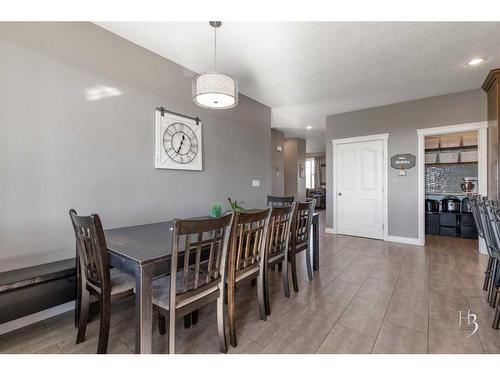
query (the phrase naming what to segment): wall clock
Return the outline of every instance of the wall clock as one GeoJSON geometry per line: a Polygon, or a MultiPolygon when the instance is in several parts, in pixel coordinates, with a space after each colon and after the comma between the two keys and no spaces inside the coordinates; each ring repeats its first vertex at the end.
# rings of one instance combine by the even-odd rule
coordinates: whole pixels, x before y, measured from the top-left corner
{"type": "Polygon", "coordinates": [[[155,116],[155,168],[162,169],[202,170],[202,127],[201,122],[168,113],[157,110],[155,116]]]}

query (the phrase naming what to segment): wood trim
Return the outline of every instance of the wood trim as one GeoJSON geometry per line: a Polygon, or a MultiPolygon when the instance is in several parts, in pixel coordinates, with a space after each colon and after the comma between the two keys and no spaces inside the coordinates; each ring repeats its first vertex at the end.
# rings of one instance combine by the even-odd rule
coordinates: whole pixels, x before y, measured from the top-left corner
{"type": "Polygon", "coordinates": [[[386,140],[390,137],[389,136],[390,133],[383,133],[379,134],[369,135],[365,136],[353,137],[338,139],[333,139],[332,142],[335,145],[349,143],[353,143],[370,141],[379,140],[386,140]]]}
{"type": "Polygon", "coordinates": [[[387,239],[388,242],[402,243],[405,244],[420,246],[422,246],[419,239],[417,238],[413,238],[394,236],[388,236],[387,239]]]}
{"type": "Polygon", "coordinates": [[[484,91],[489,92],[497,80],[500,80],[500,68],[498,68],[490,71],[481,87],[484,91]]]}
{"type": "Polygon", "coordinates": [[[468,123],[453,125],[441,126],[437,127],[417,129],[417,134],[426,136],[435,135],[442,135],[446,134],[467,132],[480,130],[480,129],[489,127],[487,121],[480,122],[468,123]]]}

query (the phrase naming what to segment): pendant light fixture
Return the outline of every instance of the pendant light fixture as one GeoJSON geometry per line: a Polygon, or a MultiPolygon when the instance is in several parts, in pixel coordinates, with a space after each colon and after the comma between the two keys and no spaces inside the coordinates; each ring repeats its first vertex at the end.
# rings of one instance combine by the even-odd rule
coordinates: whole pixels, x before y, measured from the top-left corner
{"type": "Polygon", "coordinates": [[[193,101],[199,106],[207,108],[221,109],[234,108],[238,103],[238,82],[227,75],[217,72],[217,29],[223,24],[219,21],[212,21],[208,24],[214,28],[214,67],[213,71],[208,72],[196,75],[193,79],[192,86],[192,91],[193,101]]]}

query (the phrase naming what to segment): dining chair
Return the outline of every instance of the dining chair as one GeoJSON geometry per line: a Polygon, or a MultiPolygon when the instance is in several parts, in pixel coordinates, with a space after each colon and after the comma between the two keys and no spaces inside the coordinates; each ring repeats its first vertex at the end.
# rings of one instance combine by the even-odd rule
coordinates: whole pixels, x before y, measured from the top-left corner
{"type": "MultiPolygon", "coordinates": [[[[479,211],[479,201],[481,198],[481,196],[476,194],[469,194],[468,196],[473,217],[477,230],[479,238],[486,241],[482,222],[479,211]]],[[[485,275],[483,285],[483,290],[487,291],[489,287],[492,275],[493,257],[489,256],[487,265],[486,269],[484,273],[485,275]]]]}
{"type": "Polygon", "coordinates": [[[268,194],[267,199],[267,206],[276,207],[282,207],[287,206],[292,204],[294,200],[294,196],[282,196],[284,197],[278,196],[269,196],[268,194]]]}
{"type": "Polygon", "coordinates": [[[159,314],[158,320],[160,334],[164,335],[166,331],[166,323],[168,319],[168,353],[175,354],[175,327],[176,317],[192,313],[202,307],[215,301],[217,306],[217,322],[220,351],[226,354],[227,346],[225,333],[224,310],[224,291],[229,244],[234,216],[233,212],[217,218],[174,220],[171,253],[170,275],[159,278],[153,281],[153,307],[159,314]]]}
{"type": "Polygon", "coordinates": [[[276,264],[281,265],[284,295],[290,298],[288,261],[288,253],[291,228],[293,217],[295,210],[296,204],[295,202],[290,205],[283,207],[273,207],[271,211],[267,249],[265,254],[265,261],[268,267],[264,267],[265,295],[265,303],[267,316],[271,314],[269,297],[270,295],[269,291],[268,270],[276,264]]]}
{"type": "MultiPolygon", "coordinates": [[[[497,302],[497,298],[499,293],[500,279],[500,254],[498,246],[496,251],[493,255],[494,258],[493,263],[493,277],[492,275],[489,297],[491,295],[490,306],[495,307],[496,304],[496,310],[493,322],[492,327],[499,330],[500,320],[500,301],[497,302]]],[[[497,244],[500,244],[500,208],[497,201],[491,201],[488,207],[488,212],[491,219],[493,230],[494,236],[497,244]]]]}
{"type": "Polygon", "coordinates": [[[489,283],[487,302],[493,307],[495,306],[496,298],[496,290],[498,274],[499,258],[499,249],[497,239],[495,236],[495,227],[494,223],[495,217],[491,211],[492,205],[485,197],[482,197],[478,203],[479,212],[484,233],[486,246],[488,254],[492,259],[491,272],[489,283]]]}
{"type": "Polygon", "coordinates": [[[134,294],[135,282],[134,278],[114,268],[110,270],[107,246],[101,221],[97,213],[90,216],[78,216],[75,210],[71,209],[69,213],[74,229],[76,240],[76,245],[80,269],[79,275],[81,288],[79,292],[81,297],[80,310],[78,316],[78,332],[76,342],[78,344],[84,341],[88,320],[91,295],[98,299],[100,306],[100,323],[97,353],[104,355],[107,351],[110,323],[111,302],[117,299],[134,294]]]}
{"type": "Polygon", "coordinates": [[[235,216],[231,239],[231,243],[229,257],[227,287],[228,321],[230,342],[233,347],[237,346],[235,322],[235,288],[244,281],[257,279],[257,296],[260,318],[265,321],[267,317],[265,305],[264,272],[266,264],[264,261],[271,211],[271,206],[266,209],[253,212],[237,212],[235,216]]]}
{"type": "Polygon", "coordinates": [[[296,255],[305,250],[306,252],[306,267],[309,280],[313,280],[313,276],[311,260],[311,249],[310,238],[312,219],[316,202],[313,198],[310,202],[300,202],[297,204],[293,218],[291,230],[291,238],[289,250],[289,259],[291,267],[292,281],[294,292],[299,292],[296,259],[296,255]]]}

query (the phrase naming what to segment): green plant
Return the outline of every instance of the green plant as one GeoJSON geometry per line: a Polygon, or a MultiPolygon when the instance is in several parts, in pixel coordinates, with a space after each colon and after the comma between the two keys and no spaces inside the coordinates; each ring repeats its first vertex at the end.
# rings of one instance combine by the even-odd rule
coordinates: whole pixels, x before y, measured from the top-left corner
{"type": "Polygon", "coordinates": [[[222,208],[221,204],[216,202],[217,203],[213,203],[210,205],[210,209],[209,216],[214,218],[222,216],[222,208]]]}
{"type": "Polygon", "coordinates": [[[245,202],[237,202],[235,199],[234,201],[229,198],[228,196],[228,202],[229,200],[230,207],[233,212],[244,212],[246,211],[244,207],[240,206],[245,202]]]}

